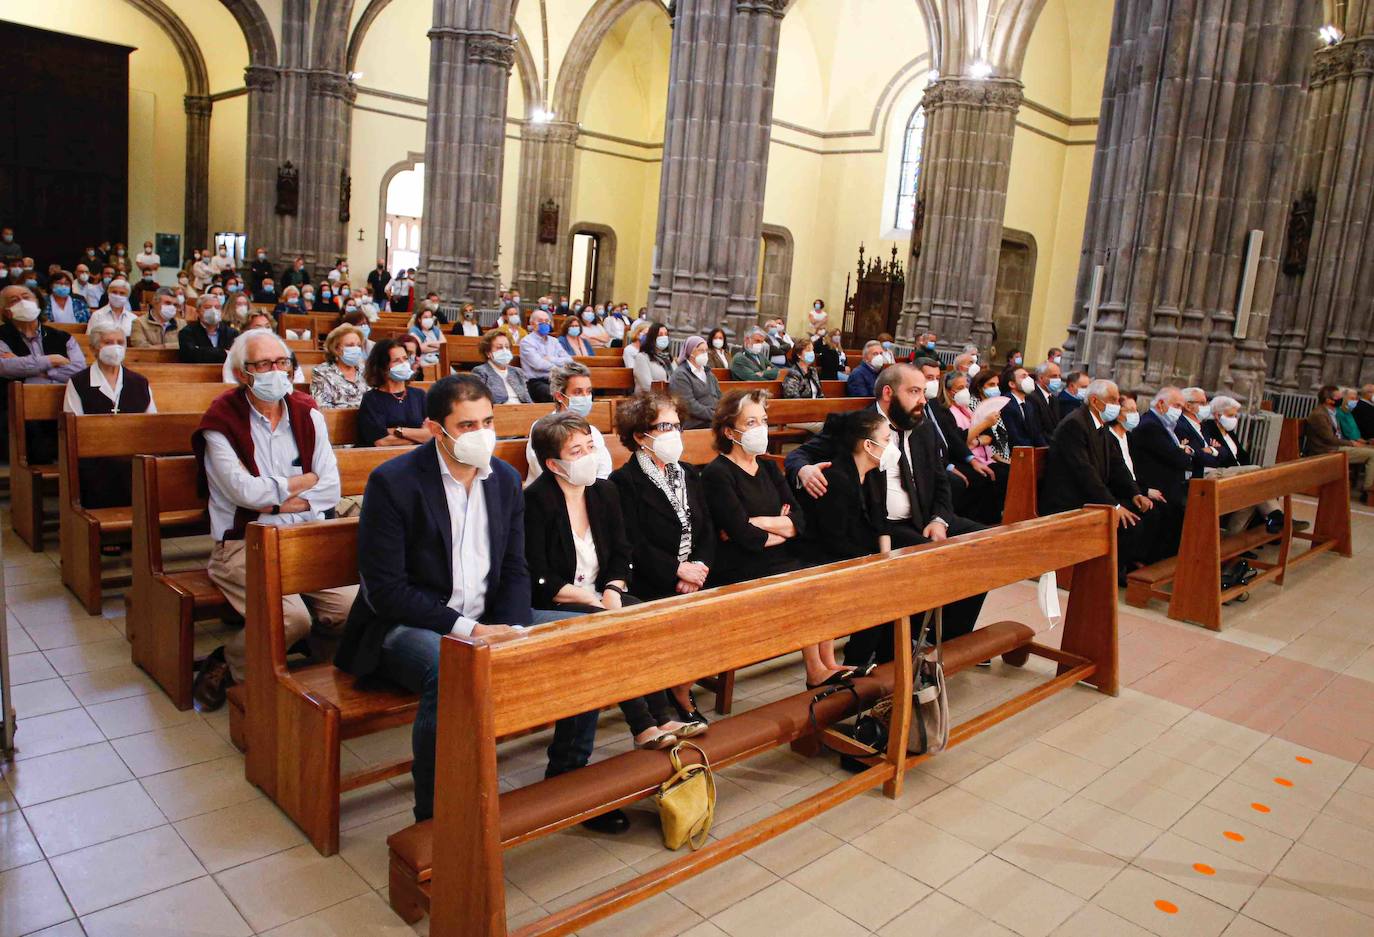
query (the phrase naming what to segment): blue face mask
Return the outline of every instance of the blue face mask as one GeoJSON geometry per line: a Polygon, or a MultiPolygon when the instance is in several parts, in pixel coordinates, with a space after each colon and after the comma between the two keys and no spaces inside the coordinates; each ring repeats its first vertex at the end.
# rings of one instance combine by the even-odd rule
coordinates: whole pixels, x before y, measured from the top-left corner
{"type": "Polygon", "coordinates": [[[61,298],[68,298],[71,294],[71,287],[66,285],[53,286],[53,294],[61,298]]]}
{"type": "Polygon", "coordinates": [[[275,285],[265,284],[262,287],[263,292],[270,294],[275,292],[275,285]]]}
{"type": "Polygon", "coordinates": [[[1101,420],[1105,423],[1112,423],[1119,417],[1121,408],[1119,403],[1115,404],[1106,404],[1101,415],[1101,420]]]}
{"type": "Polygon", "coordinates": [[[24,280],[24,284],[28,289],[32,290],[37,288],[38,284],[36,279],[28,278],[24,280]]]}
{"type": "Polygon", "coordinates": [[[989,386],[984,389],[984,395],[988,398],[993,398],[1000,397],[1001,393],[1000,387],[996,386],[989,386]]]}
{"type": "Polygon", "coordinates": [[[400,382],[405,382],[411,379],[413,375],[413,369],[409,363],[404,361],[393,365],[388,369],[388,374],[391,379],[400,382]]]}
{"type": "Polygon", "coordinates": [[[808,351],[803,353],[802,359],[805,363],[810,364],[814,363],[815,357],[814,352],[808,351]]]}
{"type": "Polygon", "coordinates": [[[294,306],[299,305],[300,301],[299,297],[289,297],[284,301],[289,305],[294,306]]]}
{"type": "Polygon", "coordinates": [[[932,351],[936,350],[936,343],[932,341],[925,344],[926,349],[932,351]]]}
{"type": "Polygon", "coordinates": [[[503,348],[495,351],[492,355],[493,362],[500,367],[507,367],[513,358],[512,352],[508,349],[503,348]]]}
{"type": "Polygon", "coordinates": [[[240,291],[241,287],[237,284],[231,284],[226,288],[228,293],[236,293],[240,291]]]}
{"type": "Polygon", "coordinates": [[[538,334],[545,337],[551,333],[551,324],[547,322],[541,322],[537,327],[538,334]]]}
{"type": "Polygon", "coordinates": [[[1355,410],[1359,402],[1357,399],[1346,400],[1345,405],[1347,409],[1352,411],[1355,410]]]}
{"type": "Polygon", "coordinates": [[[892,350],[893,346],[893,342],[889,341],[883,341],[881,344],[883,349],[886,351],[892,350]]]}
{"type": "Polygon", "coordinates": [[[364,349],[358,346],[348,346],[341,351],[340,358],[345,364],[351,367],[358,367],[364,362],[366,355],[364,349]]]}
{"type": "MultiPolygon", "coordinates": [[[[357,327],[362,333],[365,340],[370,336],[370,324],[365,323],[357,327]]],[[[348,311],[354,311],[353,309],[348,311]]]]}
{"type": "Polygon", "coordinates": [[[332,298],[332,291],[326,290],[321,293],[323,299],[328,300],[332,298]]]}
{"type": "Polygon", "coordinates": [[[591,412],[593,404],[593,399],[590,395],[567,398],[567,407],[568,411],[580,417],[584,418],[591,412]]]}
{"type": "Polygon", "coordinates": [[[1181,415],[1182,411],[1180,407],[1170,407],[1163,416],[1166,423],[1171,429],[1176,425],[1181,415]]]}
{"type": "Polygon", "coordinates": [[[666,335],[660,335],[655,340],[655,348],[661,351],[668,349],[670,342],[670,337],[666,335]]]}
{"type": "Polygon", "coordinates": [[[582,331],[581,326],[572,326],[568,328],[567,333],[569,337],[579,337],[582,331]]]}
{"type": "Polygon", "coordinates": [[[1076,398],[1082,401],[1086,401],[1088,397],[1088,393],[1087,388],[1079,388],[1075,393],[1076,398]]]}
{"type": "Polygon", "coordinates": [[[1140,416],[1138,412],[1130,412],[1125,415],[1124,424],[1127,430],[1134,430],[1138,425],[1140,420],[1140,416]]]}
{"type": "Polygon", "coordinates": [[[771,327],[767,329],[767,334],[771,337],[775,338],[779,335],[779,331],[777,327],[771,327]]]}
{"type": "Polygon", "coordinates": [[[1059,378],[1051,378],[1048,383],[1048,388],[1051,393],[1058,393],[1064,388],[1064,382],[1059,378]]]}

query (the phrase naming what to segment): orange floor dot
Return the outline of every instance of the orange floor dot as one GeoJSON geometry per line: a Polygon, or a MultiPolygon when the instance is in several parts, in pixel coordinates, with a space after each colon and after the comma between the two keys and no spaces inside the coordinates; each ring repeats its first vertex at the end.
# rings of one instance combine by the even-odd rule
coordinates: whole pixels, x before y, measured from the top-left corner
{"type": "Polygon", "coordinates": [[[1267,813],[1271,812],[1271,808],[1263,803],[1255,802],[1250,806],[1259,813],[1267,813]]]}
{"type": "Polygon", "coordinates": [[[1293,787],[1293,782],[1289,779],[1281,777],[1276,777],[1272,780],[1277,784],[1284,787],[1293,787]]]}
{"type": "Polygon", "coordinates": [[[1195,863],[1192,868],[1200,874],[1210,876],[1216,874],[1216,869],[1204,863],[1195,863]]]}
{"type": "Polygon", "coordinates": [[[1163,899],[1159,899],[1154,902],[1155,907],[1162,912],[1169,914],[1176,914],[1179,910],[1178,906],[1171,902],[1163,899]]]}
{"type": "Polygon", "coordinates": [[[1300,756],[1295,756],[1295,760],[1300,763],[1306,765],[1311,765],[1313,762],[1311,758],[1304,756],[1298,755],[1300,756]]]}
{"type": "Polygon", "coordinates": [[[1231,831],[1225,831],[1223,835],[1228,839],[1237,842],[1245,842],[1245,836],[1239,832],[1231,831]]]}

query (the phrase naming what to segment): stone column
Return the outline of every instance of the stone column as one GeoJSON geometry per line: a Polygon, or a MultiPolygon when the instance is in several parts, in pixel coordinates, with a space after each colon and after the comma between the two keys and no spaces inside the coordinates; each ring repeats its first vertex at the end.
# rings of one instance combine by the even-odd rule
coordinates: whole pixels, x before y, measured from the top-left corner
{"type": "Polygon", "coordinates": [[[1262,4],[1237,4],[1224,0],[1117,0],[1069,350],[1075,352],[1082,337],[1094,265],[1106,268],[1089,369],[1131,388],[1193,382],[1248,398],[1262,386],[1266,335],[1281,249],[1307,72],[1314,46],[1318,4],[1300,0],[1269,0],[1262,4]],[[1235,313],[1249,231],[1265,232],[1246,339],[1234,340],[1235,313]]]}
{"type": "Polygon", "coordinates": [[[308,132],[303,142],[304,164],[301,176],[301,248],[311,269],[325,269],[347,253],[347,226],[350,219],[348,192],[351,188],[349,170],[352,112],[356,91],[343,72],[315,68],[306,75],[306,112],[308,116],[308,132]]]}
{"type": "Polygon", "coordinates": [[[991,345],[997,273],[1016,114],[1022,99],[1022,83],[1010,78],[941,78],[927,86],[923,100],[926,118],[919,189],[922,218],[919,237],[913,237],[903,310],[896,337],[909,343],[918,332],[934,331],[947,347],[972,342],[984,347],[991,345]]]}
{"type": "MultiPolygon", "coordinates": [[[[276,235],[276,215],[274,209],[277,199],[276,185],[278,166],[278,90],[280,68],[255,65],[245,69],[245,82],[248,92],[248,107],[245,228],[251,238],[265,245],[275,258],[280,256],[276,235]]],[[[199,246],[211,247],[208,243],[199,246]]]]}
{"type": "Polygon", "coordinates": [[[1369,223],[1374,210],[1374,190],[1369,183],[1368,156],[1374,146],[1374,6],[1358,5],[1346,12],[1347,20],[1336,24],[1344,30],[1347,38],[1314,54],[1301,147],[1279,289],[1269,332],[1271,362],[1269,385],[1277,390],[1310,392],[1325,383],[1354,384],[1374,380],[1374,307],[1368,298],[1374,293],[1374,250],[1369,243],[1369,223]]]}
{"type": "Polygon", "coordinates": [[[434,25],[430,32],[430,75],[426,131],[424,212],[422,223],[421,287],[439,291],[448,301],[493,306],[499,286],[498,254],[508,79],[515,59],[508,0],[472,4],[458,0],[436,0],[434,25]]]}
{"type": "Polygon", "coordinates": [[[650,292],[651,313],[681,332],[698,332],[725,321],[736,332],[757,322],[758,267],[780,21],[786,6],[785,0],[703,0],[676,6],[654,264],[650,292]]]}
{"type": "Polygon", "coordinates": [[[574,123],[527,121],[522,127],[520,182],[517,199],[517,221],[513,283],[520,288],[521,294],[532,299],[545,295],[567,294],[570,278],[570,248],[566,232],[572,220],[569,216],[578,125],[574,123]],[[557,241],[549,244],[540,240],[540,215],[545,202],[552,202],[558,213],[557,241]]]}
{"type": "Polygon", "coordinates": [[[183,253],[189,254],[192,249],[208,246],[208,210],[210,126],[212,111],[212,98],[202,95],[185,95],[184,102],[186,121],[186,149],[183,236],[183,253]]]}

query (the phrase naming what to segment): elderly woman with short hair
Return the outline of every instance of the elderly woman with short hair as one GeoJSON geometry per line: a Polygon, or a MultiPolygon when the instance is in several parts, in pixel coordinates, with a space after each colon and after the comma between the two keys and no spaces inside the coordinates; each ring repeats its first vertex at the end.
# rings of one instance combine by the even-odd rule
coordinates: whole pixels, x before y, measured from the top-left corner
{"type": "Polygon", "coordinates": [[[473,375],[483,381],[491,392],[494,404],[527,404],[532,402],[525,375],[521,368],[512,365],[514,354],[510,333],[503,329],[493,329],[480,337],[477,349],[486,361],[473,369],[473,375]]]}
{"type": "Polygon", "coordinates": [[[357,408],[368,388],[363,368],[367,358],[365,334],[356,325],[344,324],[334,328],[324,340],[325,363],[314,367],[311,382],[311,394],[320,408],[327,409],[342,409],[357,408]]]}
{"type": "MultiPolygon", "coordinates": [[[[571,413],[588,420],[594,403],[591,372],[586,366],[578,362],[570,362],[553,369],[550,374],[550,387],[555,406],[555,412],[540,419],[534,425],[562,413],[571,413]]],[[[612,460],[601,432],[598,428],[589,424],[597,466],[597,477],[604,479],[610,476],[612,469],[612,460]]],[[[526,452],[528,468],[527,484],[531,483],[543,473],[543,466],[534,449],[532,427],[526,452]]]]}
{"type": "Polygon", "coordinates": [[[710,368],[707,341],[700,336],[694,335],[686,339],[678,359],[678,365],[669,382],[669,390],[685,404],[687,410],[683,421],[685,429],[697,429],[709,426],[722,393],[719,383],[710,368]]]}

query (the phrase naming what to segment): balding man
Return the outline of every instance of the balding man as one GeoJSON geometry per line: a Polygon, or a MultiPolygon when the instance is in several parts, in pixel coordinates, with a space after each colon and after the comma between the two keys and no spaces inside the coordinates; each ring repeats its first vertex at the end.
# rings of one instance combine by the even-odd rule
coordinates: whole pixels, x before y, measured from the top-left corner
{"type": "Polygon", "coordinates": [[[1136,477],[1142,487],[1158,489],[1168,501],[1181,509],[1186,503],[1187,487],[1194,468],[1193,450],[1174,433],[1183,412],[1183,394],[1177,386],[1164,386],[1155,394],[1150,409],[1142,414],[1139,425],[1131,434],[1130,444],[1136,477]]]}
{"type": "MultiPolygon", "coordinates": [[[[191,440],[199,463],[202,494],[207,494],[213,545],[207,575],[241,616],[246,611],[245,534],[250,522],[284,526],[333,516],[340,494],[338,468],[325,423],[311,396],[292,390],[290,353],[284,342],[268,329],[253,329],[235,343],[229,360],[239,385],[214,399],[191,440]]],[[[356,585],[283,598],[285,644],[288,648],[311,635],[311,615],[304,600],[313,608],[320,632],[329,637],[339,634],[357,591],[356,585]]],[[[228,686],[243,679],[245,660],[244,640],[241,631],[208,657],[199,673],[192,693],[203,711],[222,706],[228,686]]],[[[332,657],[332,648],[323,647],[317,657],[332,657]]]]}
{"type": "Polygon", "coordinates": [[[213,295],[202,295],[197,302],[199,313],[198,320],[189,322],[178,334],[179,349],[178,358],[182,363],[222,363],[226,361],[228,353],[239,333],[234,327],[223,322],[223,313],[220,298],[213,295]]]}
{"type": "Polygon", "coordinates": [[[529,393],[533,402],[553,402],[550,386],[550,374],[554,368],[571,363],[572,357],[553,333],[548,297],[541,297],[539,307],[529,315],[530,333],[519,341],[522,372],[526,375],[529,393]]]}

